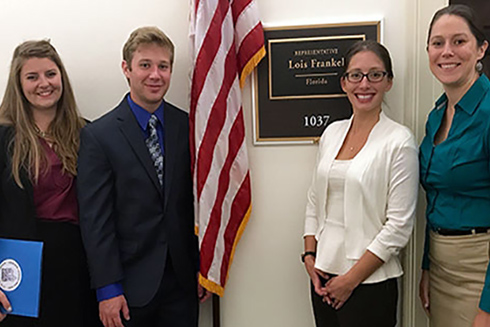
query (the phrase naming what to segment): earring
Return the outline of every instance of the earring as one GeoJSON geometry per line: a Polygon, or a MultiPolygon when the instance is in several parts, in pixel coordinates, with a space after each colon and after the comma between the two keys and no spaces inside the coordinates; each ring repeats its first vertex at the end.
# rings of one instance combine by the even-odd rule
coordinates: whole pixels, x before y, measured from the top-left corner
{"type": "Polygon", "coordinates": [[[475,67],[478,73],[481,73],[483,70],[483,63],[480,61],[479,60],[476,64],[476,67],[475,67]]]}

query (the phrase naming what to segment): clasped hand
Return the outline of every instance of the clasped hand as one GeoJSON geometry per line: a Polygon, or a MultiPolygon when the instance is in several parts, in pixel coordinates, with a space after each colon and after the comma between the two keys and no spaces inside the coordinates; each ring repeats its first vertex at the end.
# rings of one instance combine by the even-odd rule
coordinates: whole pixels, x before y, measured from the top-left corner
{"type": "Polygon", "coordinates": [[[351,295],[356,286],[356,285],[347,275],[343,275],[332,277],[326,273],[314,267],[315,260],[311,257],[307,257],[305,260],[305,267],[310,277],[314,287],[315,292],[320,296],[323,297],[323,301],[330,305],[337,310],[341,308],[351,295]],[[328,281],[323,287],[320,277],[328,281]]]}
{"type": "Polygon", "coordinates": [[[340,276],[331,277],[322,289],[324,301],[330,305],[337,310],[341,308],[350,297],[356,286],[350,279],[347,275],[338,275],[340,276]]]}

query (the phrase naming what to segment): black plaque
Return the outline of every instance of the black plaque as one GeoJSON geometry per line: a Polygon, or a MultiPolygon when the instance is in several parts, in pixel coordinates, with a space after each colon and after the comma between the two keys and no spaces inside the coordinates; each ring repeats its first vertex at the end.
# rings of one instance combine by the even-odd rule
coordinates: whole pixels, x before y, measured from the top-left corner
{"type": "Polygon", "coordinates": [[[319,138],[327,125],[334,121],[350,117],[352,111],[349,103],[340,85],[340,77],[344,70],[345,52],[356,41],[370,39],[380,41],[380,21],[370,22],[313,26],[269,28],[264,28],[267,56],[258,66],[255,81],[255,140],[257,144],[298,142],[299,143],[311,143],[319,138]]]}

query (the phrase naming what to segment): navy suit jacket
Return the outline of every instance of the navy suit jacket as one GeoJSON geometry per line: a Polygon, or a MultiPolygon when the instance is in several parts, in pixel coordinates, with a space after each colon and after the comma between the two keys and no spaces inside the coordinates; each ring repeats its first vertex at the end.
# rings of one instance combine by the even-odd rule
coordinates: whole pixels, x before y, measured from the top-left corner
{"type": "Polygon", "coordinates": [[[157,291],[165,270],[166,258],[170,255],[173,268],[182,287],[196,293],[197,238],[194,234],[194,224],[192,182],[190,167],[188,115],[183,111],[168,103],[164,103],[164,120],[165,164],[163,190],[160,185],[140,128],[125,98],[116,108],[82,129],[78,166],[77,186],[80,211],[80,223],[84,245],[87,253],[93,288],[98,288],[117,282],[121,282],[129,306],[143,306],[151,300],[157,291]]]}

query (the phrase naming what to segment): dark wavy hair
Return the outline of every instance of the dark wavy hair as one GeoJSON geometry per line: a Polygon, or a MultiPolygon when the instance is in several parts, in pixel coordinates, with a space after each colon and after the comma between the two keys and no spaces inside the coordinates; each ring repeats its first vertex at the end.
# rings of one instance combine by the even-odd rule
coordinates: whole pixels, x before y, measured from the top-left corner
{"type": "Polygon", "coordinates": [[[358,53],[365,51],[369,51],[374,53],[383,63],[389,79],[391,79],[394,77],[391,58],[388,50],[384,46],[377,42],[372,40],[363,40],[355,43],[349,48],[345,56],[345,60],[344,73],[348,68],[353,57],[358,53]]]}
{"type": "Polygon", "coordinates": [[[445,15],[452,15],[457,16],[463,19],[467,24],[471,32],[476,39],[478,46],[482,46],[487,39],[484,32],[480,22],[478,21],[477,16],[473,9],[471,7],[461,4],[455,4],[442,8],[435,13],[430,23],[428,32],[427,43],[428,45],[432,32],[433,26],[438,19],[445,15]]]}

